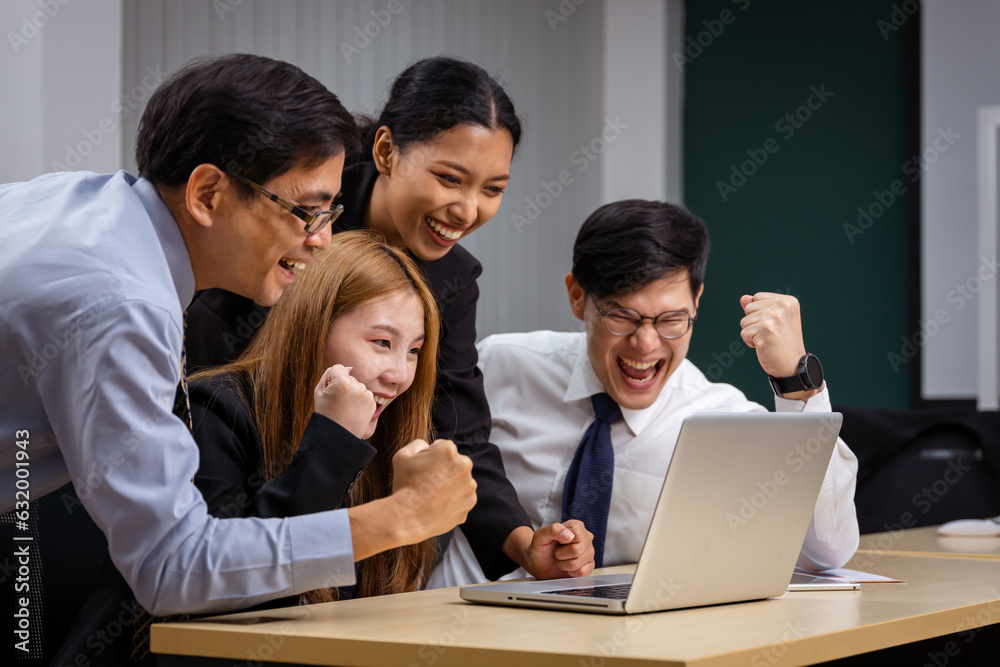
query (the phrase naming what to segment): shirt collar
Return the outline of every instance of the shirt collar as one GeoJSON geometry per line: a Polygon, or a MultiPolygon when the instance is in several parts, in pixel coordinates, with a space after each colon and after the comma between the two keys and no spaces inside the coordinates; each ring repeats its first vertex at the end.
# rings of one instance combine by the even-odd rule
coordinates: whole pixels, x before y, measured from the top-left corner
{"type": "MultiPolygon", "coordinates": [[[[586,333],[580,335],[574,367],[564,397],[564,402],[571,402],[589,398],[593,395],[607,391],[592,368],[587,348],[586,333]]],[[[668,401],[673,394],[680,390],[681,378],[686,368],[686,359],[675,371],[667,381],[654,403],[647,408],[640,410],[621,408],[622,416],[633,436],[638,436],[660,412],[664,403],[668,401]]]]}
{"type": "Polygon", "coordinates": [[[195,288],[195,278],[187,248],[177,222],[159,194],[153,183],[145,178],[137,178],[132,184],[132,188],[149,216],[167,262],[181,306],[186,309],[193,299],[195,288]]]}
{"type": "Polygon", "coordinates": [[[573,370],[564,397],[566,403],[588,398],[595,394],[604,392],[605,389],[593,369],[589,359],[586,334],[584,333],[579,335],[579,341],[576,352],[576,358],[573,370]]]}

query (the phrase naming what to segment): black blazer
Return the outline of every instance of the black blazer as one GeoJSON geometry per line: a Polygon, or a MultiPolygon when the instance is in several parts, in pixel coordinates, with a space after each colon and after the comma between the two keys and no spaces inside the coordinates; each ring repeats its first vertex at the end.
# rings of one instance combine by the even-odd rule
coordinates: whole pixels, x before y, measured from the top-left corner
{"type": "MultiPolygon", "coordinates": [[[[462,528],[486,576],[495,580],[518,566],[501,551],[503,541],[517,527],[531,523],[505,473],[499,449],[489,441],[491,425],[490,412],[477,362],[475,322],[479,291],[476,282],[483,268],[468,251],[457,245],[441,259],[429,262],[414,258],[426,277],[439,307],[442,323],[433,424],[437,437],[451,439],[473,462],[473,476],[477,483],[477,502],[462,528]]],[[[266,317],[267,310],[248,299],[220,290],[207,290],[199,293],[187,311],[187,357],[190,370],[223,364],[233,359],[242,351],[266,317]]],[[[378,174],[373,162],[363,162],[344,169],[342,184],[344,212],[334,223],[334,232],[364,228],[364,215],[378,174]]]]}
{"type": "Polygon", "coordinates": [[[286,517],[335,509],[345,504],[347,494],[365,467],[376,453],[374,448],[333,421],[317,413],[311,415],[297,452],[283,475],[266,482],[261,439],[245,396],[250,396],[245,378],[224,375],[191,384],[189,390],[195,439],[200,449],[200,465],[194,481],[204,497],[211,515],[222,518],[245,517],[286,517]]]}

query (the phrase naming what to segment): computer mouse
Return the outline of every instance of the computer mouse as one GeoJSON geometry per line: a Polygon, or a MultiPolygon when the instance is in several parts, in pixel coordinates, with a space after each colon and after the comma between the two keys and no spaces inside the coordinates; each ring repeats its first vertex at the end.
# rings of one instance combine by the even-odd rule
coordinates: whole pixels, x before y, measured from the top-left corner
{"type": "Polygon", "coordinates": [[[1000,536],[1000,524],[993,520],[989,519],[971,519],[967,520],[958,520],[948,522],[938,527],[937,531],[939,535],[951,537],[996,537],[1000,536]]]}

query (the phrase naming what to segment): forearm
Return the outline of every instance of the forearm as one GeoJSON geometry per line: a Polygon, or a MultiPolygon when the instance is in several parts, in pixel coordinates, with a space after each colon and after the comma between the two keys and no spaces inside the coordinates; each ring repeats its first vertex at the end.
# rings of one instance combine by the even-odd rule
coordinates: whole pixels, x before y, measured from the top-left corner
{"type": "Polygon", "coordinates": [[[349,523],[346,510],[282,520],[253,518],[222,520],[208,518],[181,542],[164,541],[131,567],[125,562],[115,561],[140,603],[154,615],[216,613],[245,608],[271,600],[320,588],[354,584],[354,572],[349,523]]]}
{"type": "Polygon", "coordinates": [[[334,509],[342,504],[358,476],[375,455],[375,449],[336,423],[314,412],[308,423],[297,454],[284,474],[264,484],[254,498],[254,509],[257,516],[295,516],[334,509]]]}
{"type": "Polygon", "coordinates": [[[527,571],[529,570],[529,565],[528,552],[534,532],[529,526],[519,526],[509,533],[502,545],[502,552],[509,558],[527,571]]]}
{"type": "Polygon", "coordinates": [[[384,551],[418,542],[421,538],[415,532],[410,530],[405,519],[407,511],[397,497],[391,496],[349,508],[347,511],[350,521],[352,545],[355,561],[359,561],[384,551]]]}
{"type": "Polygon", "coordinates": [[[815,507],[812,521],[801,551],[799,564],[814,569],[829,569],[843,566],[854,554],[859,544],[859,530],[854,502],[858,461],[843,440],[838,439],[815,507]]]}
{"type": "MultiPolygon", "coordinates": [[[[853,555],[859,543],[859,531],[854,499],[858,466],[857,458],[843,440],[838,437],[816,504],[813,516],[800,555],[799,564],[810,569],[829,569],[843,566],[853,555]]],[[[831,412],[829,389],[825,386],[806,402],[777,398],[775,408],[779,411],[831,412]]]]}

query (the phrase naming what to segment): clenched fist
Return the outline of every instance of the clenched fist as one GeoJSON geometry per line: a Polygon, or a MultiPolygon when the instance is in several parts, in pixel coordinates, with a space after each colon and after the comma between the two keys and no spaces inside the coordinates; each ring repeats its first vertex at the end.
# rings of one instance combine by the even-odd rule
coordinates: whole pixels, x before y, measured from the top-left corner
{"type": "MultiPolygon", "coordinates": [[[[766,373],[777,378],[791,377],[797,373],[800,360],[806,353],[803,337],[799,302],[794,296],[767,292],[760,292],[753,295],[743,295],[739,301],[746,315],[741,320],[741,336],[748,346],[755,349],[759,363],[766,373]]],[[[805,400],[820,390],[785,395],[785,397],[805,400]]]]}
{"type": "Polygon", "coordinates": [[[393,457],[393,498],[397,500],[401,511],[406,515],[418,541],[442,534],[464,522],[468,513],[476,503],[476,484],[471,474],[473,465],[471,459],[459,453],[455,444],[449,440],[436,440],[431,446],[422,440],[415,440],[399,450],[393,457]]]}
{"type": "Polygon", "coordinates": [[[368,429],[377,407],[373,393],[367,389],[365,385],[350,375],[350,368],[337,364],[327,369],[321,377],[314,391],[314,411],[336,422],[359,438],[369,437],[368,429]]]}

